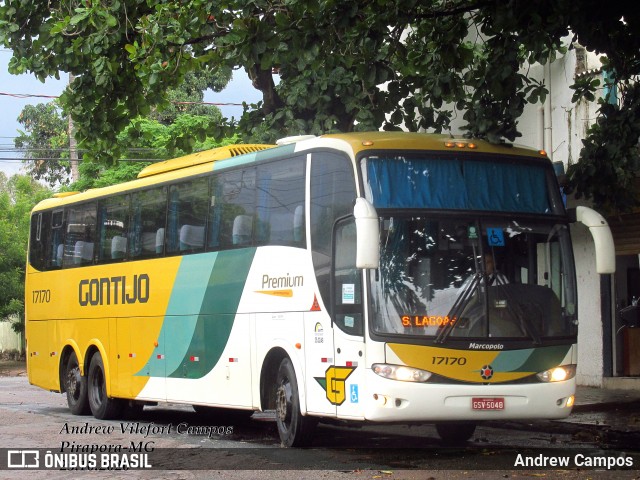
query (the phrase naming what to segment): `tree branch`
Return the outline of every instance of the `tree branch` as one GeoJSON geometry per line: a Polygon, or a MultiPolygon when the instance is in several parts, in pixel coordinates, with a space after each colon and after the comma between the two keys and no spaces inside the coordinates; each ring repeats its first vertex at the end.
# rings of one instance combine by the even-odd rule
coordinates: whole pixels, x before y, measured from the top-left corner
{"type": "Polygon", "coordinates": [[[420,14],[422,13],[413,12],[409,15],[413,18],[420,19],[430,19],[439,18],[461,14],[466,13],[496,4],[493,0],[481,0],[468,5],[460,5],[440,10],[435,10],[429,13],[420,14]]]}

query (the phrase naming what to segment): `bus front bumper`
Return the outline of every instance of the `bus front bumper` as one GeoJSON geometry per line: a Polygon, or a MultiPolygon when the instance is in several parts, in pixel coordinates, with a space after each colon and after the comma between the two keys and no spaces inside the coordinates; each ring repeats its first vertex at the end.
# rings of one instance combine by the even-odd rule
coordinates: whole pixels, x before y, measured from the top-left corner
{"type": "Polygon", "coordinates": [[[371,371],[367,375],[367,390],[366,397],[361,399],[364,404],[364,416],[366,420],[384,422],[404,422],[475,421],[503,419],[557,419],[566,418],[571,412],[573,404],[576,384],[574,379],[561,382],[522,384],[485,384],[471,385],[404,382],[382,378],[371,371]]]}

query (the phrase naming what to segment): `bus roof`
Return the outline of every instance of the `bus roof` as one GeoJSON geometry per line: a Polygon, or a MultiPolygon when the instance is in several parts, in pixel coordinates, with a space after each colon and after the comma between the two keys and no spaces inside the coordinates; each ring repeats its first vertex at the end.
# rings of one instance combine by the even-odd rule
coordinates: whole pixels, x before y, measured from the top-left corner
{"type": "Polygon", "coordinates": [[[546,153],[529,147],[506,143],[500,144],[492,144],[484,140],[466,138],[461,136],[453,136],[445,134],[433,134],[406,132],[388,132],[377,131],[373,132],[356,132],[324,135],[313,140],[306,140],[299,142],[300,146],[313,143],[318,140],[325,139],[333,139],[342,140],[348,143],[355,155],[366,150],[394,149],[401,150],[413,150],[456,151],[464,150],[468,152],[489,153],[504,155],[526,156],[546,159],[546,153]]]}
{"type": "Polygon", "coordinates": [[[273,145],[255,144],[235,144],[199,152],[177,158],[159,162],[149,165],[140,172],[137,177],[142,178],[190,167],[214,162],[218,160],[226,159],[274,147],[273,145]]]}
{"type": "Polygon", "coordinates": [[[280,146],[261,144],[248,144],[232,145],[204,151],[152,164],[139,172],[138,179],[116,185],[79,192],[61,192],[39,203],[33,210],[61,207],[68,204],[89,200],[111,194],[149,186],[193,175],[204,174],[211,171],[214,162],[233,159],[240,163],[244,161],[248,163],[278,156],[282,152],[301,152],[317,148],[335,147],[345,151],[351,151],[354,158],[364,151],[398,150],[465,151],[469,153],[476,153],[523,156],[546,159],[546,153],[534,149],[507,144],[491,144],[485,141],[447,135],[401,132],[384,132],[376,131],[329,134],[318,137],[302,136],[302,140],[280,146]],[[246,154],[246,160],[242,159],[246,154]]]}

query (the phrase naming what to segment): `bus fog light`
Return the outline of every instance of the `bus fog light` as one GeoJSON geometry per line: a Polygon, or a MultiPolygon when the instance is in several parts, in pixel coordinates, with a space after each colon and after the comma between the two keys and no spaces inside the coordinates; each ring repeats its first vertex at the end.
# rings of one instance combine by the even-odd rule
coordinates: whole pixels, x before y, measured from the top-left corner
{"type": "Polygon", "coordinates": [[[556,402],[557,406],[561,407],[572,408],[575,402],[575,398],[572,394],[571,396],[562,398],[559,398],[556,402]]]}
{"type": "Polygon", "coordinates": [[[381,406],[382,406],[386,405],[387,401],[387,397],[383,395],[375,394],[373,394],[373,398],[375,402],[381,406]]]}
{"type": "Polygon", "coordinates": [[[568,380],[575,377],[576,371],[576,365],[566,365],[557,367],[541,372],[536,375],[539,380],[546,383],[551,382],[558,382],[568,380]]]}
{"type": "Polygon", "coordinates": [[[379,376],[389,379],[410,382],[425,382],[430,378],[431,373],[427,371],[411,367],[398,365],[382,364],[372,364],[372,370],[379,376]]]}

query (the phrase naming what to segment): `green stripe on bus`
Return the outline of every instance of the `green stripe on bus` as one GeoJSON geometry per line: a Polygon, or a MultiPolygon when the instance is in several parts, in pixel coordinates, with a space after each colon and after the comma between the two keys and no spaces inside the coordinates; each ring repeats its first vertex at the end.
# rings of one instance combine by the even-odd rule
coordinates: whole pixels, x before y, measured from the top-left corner
{"type": "Polygon", "coordinates": [[[187,351],[196,328],[199,310],[193,307],[203,303],[211,273],[214,267],[218,252],[203,255],[183,257],[174,281],[169,302],[158,338],[160,344],[152,354],[147,363],[136,375],[159,377],[165,377],[167,371],[173,371],[179,367],[182,358],[187,351]],[[156,357],[160,353],[164,354],[164,358],[156,357]],[[184,315],[192,311],[194,315],[184,315]]]}
{"type": "Polygon", "coordinates": [[[135,375],[157,377],[190,378],[200,378],[212,370],[219,359],[228,340],[251,264],[255,255],[256,248],[224,251],[195,256],[185,256],[182,260],[175,280],[167,310],[159,336],[161,346],[155,350],[145,366],[135,375]],[[159,352],[165,356],[158,358],[159,352]],[[185,311],[194,313],[185,315],[185,311]]]}
{"type": "Polygon", "coordinates": [[[541,372],[559,365],[571,348],[571,345],[562,345],[558,346],[540,347],[529,349],[506,351],[502,351],[492,363],[493,370],[503,372],[541,372]]]}
{"type": "Polygon", "coordinates": [[[180,366],[166,376],[176,378],[201,378],[212,370],[218,362],[227,343],[233,326],[236,314],[256,249],[245,249],[224,251],[219,253],[213,268],[200,309],[194,333],[186,352],[182,358],[180,366]]]}

